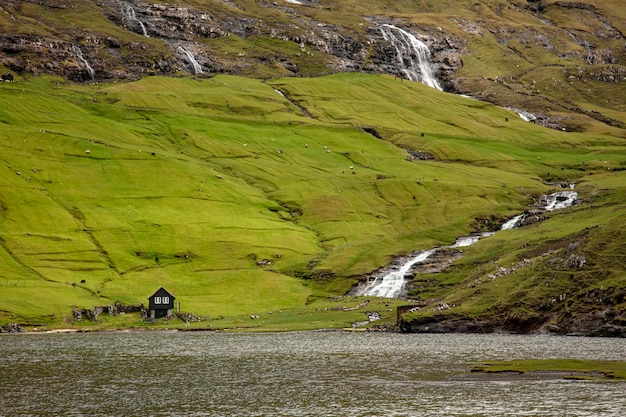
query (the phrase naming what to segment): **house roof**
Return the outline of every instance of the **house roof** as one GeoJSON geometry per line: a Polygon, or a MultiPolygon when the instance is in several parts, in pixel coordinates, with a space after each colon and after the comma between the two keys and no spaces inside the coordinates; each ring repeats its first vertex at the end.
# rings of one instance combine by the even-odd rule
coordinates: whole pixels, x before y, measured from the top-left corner
{"type": "Polygon", "coordinates": [[[149,297],[149,299],[150,299],[156,296],[167,296],[171,297],[172,300],[175,299],[174,295],[170,293],[162,287],[160,287],[156,292],[149,297]]]}

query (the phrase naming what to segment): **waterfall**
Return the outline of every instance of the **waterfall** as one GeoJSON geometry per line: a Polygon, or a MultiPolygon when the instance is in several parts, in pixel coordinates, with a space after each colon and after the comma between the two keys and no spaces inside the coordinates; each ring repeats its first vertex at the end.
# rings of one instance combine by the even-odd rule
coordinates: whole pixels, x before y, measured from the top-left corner
{"type": "Polygon", "coordinates": [[[203,73],[202,69],[200,65],[197,61],[192,53],[188,50],[181,46],[177,48],[183,53],[185,58],[190,65],[192,70],[193,75],[194,74],[199,74],[203,73]]]}
{"type": "Polygon", "coordinates": [[[493,235],[494,234],[490,232],[486,232],[486,233],[475,234],[468,236],[458,238],[453,245],[449,246],[452,248],[471,246],[472,245],[480,240],[480,238],[493,235]]]}
{"type": "Polygon", "coordinates": [[[533,122],[537,120],[538,118],[537,116],[529,112],[519,109],[512,107],[507,107],[507,109],[514,111],[519,115],[519,117],[528,122],[533,122]]]}
{"type": "Polygon", "coordinates": [[[439,90],[443,90],[435,76],[431,66],[430,55],[430,51],[427,45],[408,32],[392,25],[385,24],[380,29],[385,40],[389,41],[394,47],[396,51],[396,56],[401,70],[409,80],[421,82],[429,86],[439,90]]]}
{"type": "Polygon", "coordinates": [[[84,58],[82,50],[77,46],[73,44],[73,49],[77,57],[83,64],[88,74],[90,79],[93,80],[95,79],[95,73],[94,69],[90,66],[89,62],[84,58]]]}
{"type": "Polygon", "coordinates": [[[147,31],[144,24],[136,17],[136,14],[134,9],[131,5],[127,4],[123,6],[123,12],[127,21],[132,21],[137,22],[140,26],[142,30],[143,35],[147,37],[148,37],[147,31]]]}
{"type": "MultiPolygon", "coordinates": [[[[402,293],[406,281],[405,277],[410,270],[417,264],[425,261],[438,250],[436,249],[421,251],[415,256],[406,261],[397,269],[387,273],[381,277],[377,277],[373,280],[367,283],[364,287],[356,289],[353,293],[358,296],[374,296],[392,298],[398,298],[402,293]]],[[[551,194],[542,196],[540,200],[541,208],[546,211],[552,211],[566,208],[574,204],[578,197],[578,193],[574,191],[562,191],[551,194]]],[[[479,241],[483,237],[493,236],[495,232],[486,232],[458,238],[455,243],[447,248],[467,247],[479,241]]],[[[519,226],[526,216],[526,212],[512,218],[506,222],[501,226],[500,230],[509,230],[519,226]]]]}
{"type": "Polygon", "coordinates": [[[425,251],[421,251],[398,269],[390,272],[382,277],[377,278],[360,291],[357,295],[364,295],[391,298],[397,298],[401,295],[405,282],[405,276],[411,269],[415,265],[424,261],[434,253],[435,253],[436,249],[433,249],[425,251]]]}
{"type": "Polygon", "coordinates": [[[522,214],[515,216],[506,222],[502,225],[500,230],[510,230],[516,227],[518,227],[521,222],[522,222],[526,215],[525,214],[522,214]]]}

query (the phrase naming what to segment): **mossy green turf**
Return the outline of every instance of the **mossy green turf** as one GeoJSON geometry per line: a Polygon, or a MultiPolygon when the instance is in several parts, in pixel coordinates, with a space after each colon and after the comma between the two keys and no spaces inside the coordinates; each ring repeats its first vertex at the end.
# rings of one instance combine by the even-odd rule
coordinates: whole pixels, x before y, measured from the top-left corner
{"type": "MultiPolygon", "coordinates": [[[[386,264],[396,255],[447,244],[477,228],[476,219],[490,217],[501,221],[522,211],[538,195],[552,190],[543,179],[580,181],[584,207],[568,215],[558,214],[532,232],[514,231],[484,241],[478,250],[469,249],[464,264],[499,256],[507,244],[565,236],[593,226],[623,232],[625,140],[612,134],[559,132],[524,122],[511,111],[386,76],[343,74],[311,79],[276,79],[264,81],[223,75],[208,79],[150,77],[135,83],[83,86],[46,78],[18,79],[0,86],[0,273],[1,321],[69,325],[72,308],[117,303],[142,304],[160,285],[174,292],[182,310],[204,317],[244,317],[264,311],[288,310],[295,324],[304,311],[312,314],[327,307],[328,297],[344,295],[359,276],[386,264]],[[411,160],[406,149],[432,153],[434,161],[411,160]],[[383,139],[364,131],[373,127],[383,139]]],[[[366,315],[341,312],[344,323],[306,318],[304,327],[342,327],[366,315]]],[[[612,265],[612,279],[624,283],[624,260],[612,265]]]]}
{"type": "Polygon", "coordinates": [[[524,360],[502,361],[490,362],[486,364],[477,365],[472,368],[473,372],[480,371],[486,373],[513,372],[523,373],[527,372],[546,371],[553,371],[573,374],[564,375],[565,378],[581,378],[593,379],[595,374],[601,374],[606,378],[621,380],[626,380],[626,362],[614,361],[581,360],[577,359],[534,359],[532,360],[524,360]]]}

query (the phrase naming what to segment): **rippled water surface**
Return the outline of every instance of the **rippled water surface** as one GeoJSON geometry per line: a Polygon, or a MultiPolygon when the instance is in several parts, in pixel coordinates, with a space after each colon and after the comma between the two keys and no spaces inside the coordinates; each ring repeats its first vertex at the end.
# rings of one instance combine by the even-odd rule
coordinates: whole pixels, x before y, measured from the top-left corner
{"type": "Polygon", "coordinates": [[[626,359],[626,344],[623,339],[602,339],[544,336],[466,335],[411,335],[380,333],[306,332],[269,334],[190,333],[178,332],[125,332],[119,333],[9,335],[0,337],[0,416],[389,416],[607,416],[626,417],[626,383],[611,381],[576,381],[560,379],[525,380],[478,380],[468,376],[472,362],[497,359],[564,358],[622,360],[626,359]]]}

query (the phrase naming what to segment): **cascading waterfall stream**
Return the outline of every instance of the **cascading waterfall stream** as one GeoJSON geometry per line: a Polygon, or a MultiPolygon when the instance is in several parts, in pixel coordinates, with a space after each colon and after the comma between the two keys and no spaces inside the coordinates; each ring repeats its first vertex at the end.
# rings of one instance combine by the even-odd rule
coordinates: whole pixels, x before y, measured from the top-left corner
{"type": "MultiPolygon", "coordinates": [[[[362,288],[355,291],[355,295],[362,296],[374,296],[390,298],[399,298],[403,292],[407,279],[405,278],[415,265],[425,262],[429,257],[436,253],[438,249],[433,249],[420,251],[405,262],[399,268],[389,272],[382,277],[378,277],[368,283],[362,288]]],[[[562,191],[551,194],[542,196],[540,201],[543,210],[548,211],[560,210],[571,206],[578,199],[578,193],[574,191],[562,191]]],[[[486,233],[479,233],[464,237],[458,238],[454,244],[445,248],[451,248],[466,247],[472,245],[477,242],[482,238],[494,235],[497,232],[488,232],[486,233]]],[[[510,230],[520,226],[527,214],[523,213],[512,218],[506,222],[501,226],[500,230],[510,230]]]]}
{"type": "Polygon", "coordinates": [[[522,214],[515,216],[506,222],[501,226],[501,230],[510,230],[514,228],[519,226],[519,224],[523,221],[526,216],[525,214],[522,214]]]}
{"type": "Polygon", "coordinates": [[[94,70],[84,56],[82,51],[78,46],[74,45],[73,44],[73,49],[77,57],[83,64],[88,74],[90,79],[93,80],[95,79],[95,72],[94,70]]]}
{"type": "Polygon", "coordinates": [[[513,111],[517,113],[519,117],[525,121],[530,122],[534,122],[538,120],[538,118],[536,115],[526,111],[513,107],[504,107],[506,108],[513,111]]]}
{"type": "Polygon", "coordinates": [[[131,5],[127,4],[123,6],[123,12],[127,21],[133,21],[138,23],[142,30],[143,35],[147,37],[148,37],[148,34],[145,25],[136,17],[136,13],[134,8],[131,5]]]}
{"type": "Polygon", "coordinates": [[[398,269],[387,274],[381,278],[373,281],[367,287],[363,289],[363,293],[358,295],[366,295],[383,297],[388,298],[395,298],[399,297],[403,289],[405,280],[405,276],[411,269],[415,265],[423,262],[429,258],[437,249],[430,249],[432,250],[422,251],[412,258],[398,269]]]}
{"type": "MultiPolygon", "coordinates": [[[[385,40],[389,42],[395,49],[400,71],[411,81],[417,81],[439,90],[444,91],[435,75],[431,61],[431,55],[430,50],[426,44],[418,39],[412,34],[398,27],[388,24],[384,24],[379,28],[385,40]]],[[[529,112],[514,108],[508,108],[514,111],[524,120],[530,122],[536,122],[539,117],[529,112]]]]}
{"type": "Polygon", "coordinates": [[[192,53],[188,50],[181,46],[178,46],[178,48],[183,54],[185,58],[191,67],[193,75],[194,74],[199,74],[203,73],[201,65],[199,64],[192,53]]]}
{"type": "Polygon", "coordinates": [[[402,72],[412,81],[417,81],[442,91],[443,89],[435,76],[431,66],[430,51],[427,45],[408,32],[393,25],[385,24],[380,29],[385,40],[389,41],[394,47],[396,51],[396,56],[402,72]]]}
{"type": "Polygon", "coordinates": [[[544,210],[549,211],[559,210],[566,208],[570,206],[574,203],[578,196],[578,194],[574,191],[561,191],[563,192],[558,192],[548,195],[542,197],[542,202],[545,206],[544,210]]]}
{"type": "MultiPolygon", "coordinates": [[[[412,34],[398,27],[388,24],[383,24],[380,28],[383,38],[393,46],[396,52],[396,56],[400,70],[409,80],[420,82],[443,92],[443,90],[440,83],[436,77],[431,62],[431,55],[430,50],[426,44],[418,39],[412,34]]],[[[534,122],[538,120],[537,116],[524,110],[508,107],[510,110],[514,111],[524,120],[530,122],[534,122]]],[[[297,0],[287,0],[288,2],[302,4],[297,0]]],[[[464,97],[474,99],[472,96],[460,95],[464,97]]],[[[569,34],[578,42],[572,33],[569,34]]]]}

